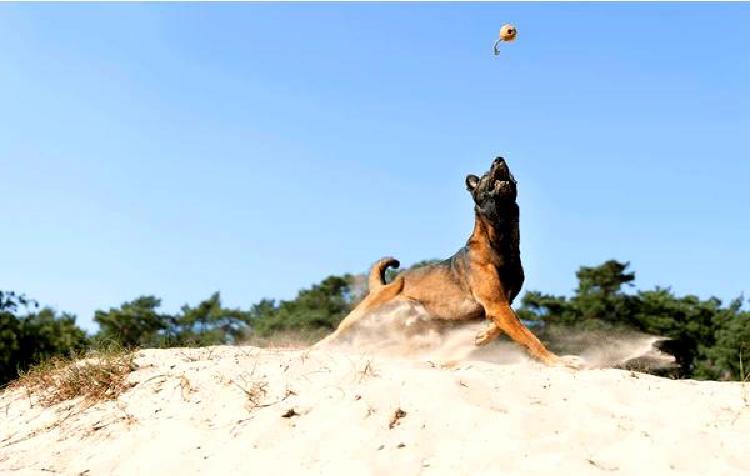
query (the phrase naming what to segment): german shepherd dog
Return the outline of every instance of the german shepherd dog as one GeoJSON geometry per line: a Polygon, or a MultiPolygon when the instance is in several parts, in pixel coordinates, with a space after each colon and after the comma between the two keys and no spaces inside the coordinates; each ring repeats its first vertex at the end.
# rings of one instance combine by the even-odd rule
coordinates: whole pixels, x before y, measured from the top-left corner
{"type": "Polygon", "coordinates": [[[335,332],[318,344],[330,343],[368,313],[390,302],[411,301],[422,305],[433,318],[459,321],[486,318],[491,321],[486,329],[476,335],[475,345],[485,345],[504,332],[513,340],[524,347],[536,358],[547,364],[564,363],[540,342],[517,317],[511,308],[511,304],[521,289],[524,279],[519,248],[519,208],[516,202],[517,183],[503,158],[498,156],[493,162],[489,171],[482,176],[468,175],[464,182],[475,203],[475,219],[474,228],[465,246],[448,259],[439,263],[409,269],[397,275],[390,284],[385,281],[386,268],[399,266],[398,260],[389,257],[380,259],[371,269],[369,277],[369,293],[349,315],[342,320],[335,332]]]}

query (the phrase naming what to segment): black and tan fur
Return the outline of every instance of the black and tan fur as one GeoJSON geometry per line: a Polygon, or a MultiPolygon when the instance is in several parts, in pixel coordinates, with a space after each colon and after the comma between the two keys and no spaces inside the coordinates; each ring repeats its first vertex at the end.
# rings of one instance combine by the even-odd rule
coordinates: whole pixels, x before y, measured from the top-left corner
{"type": "Polygon", "coordinates": [[[384,258],[375,263],[370,271],[368,295],[340,324],[336,331],[321,342],[330,342],[343,333],[365,315],[386,303],[394,301],[411,301],[421,304],[434,318],[449,320],[468,320],[486,318],[492,321],[486,329],[478,334],[475,341],[477,345],[484,345],[504,332],[513,340],[524,347],[535,357],[548,364],[558,363],[558,359],[520,321],[511,308],[511,304],[519,292],[524,280],[519,248],[519,210],[516,200],[517,193],[516,182],[503,158],[497,157],[489,170],[481,178],[471,174],[466,177],[466,186],[475,203],[475,219],[474,228],[465,246],[448,259],[439,263],[410,269],[401,273],[390,283],[385,283],[385,272],[388,267],[398,267],[398,261],[392,258],[384,258]]]}

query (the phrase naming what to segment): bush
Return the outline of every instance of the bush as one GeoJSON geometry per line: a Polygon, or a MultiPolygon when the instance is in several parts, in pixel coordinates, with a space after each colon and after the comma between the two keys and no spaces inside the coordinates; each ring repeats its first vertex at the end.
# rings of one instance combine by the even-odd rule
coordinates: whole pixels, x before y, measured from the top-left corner
{"type": "Polygon", "coordinates": [[[58,356],[80,351],[86,347],[88,342],[85,332],[75,324],[75,316],[64,313],[60,315],[50,308],[38,309],[38,304],[12,292],[0,292],[0,386],[15,378],[23,371],[30,367],[54,356],[58,356]]]}

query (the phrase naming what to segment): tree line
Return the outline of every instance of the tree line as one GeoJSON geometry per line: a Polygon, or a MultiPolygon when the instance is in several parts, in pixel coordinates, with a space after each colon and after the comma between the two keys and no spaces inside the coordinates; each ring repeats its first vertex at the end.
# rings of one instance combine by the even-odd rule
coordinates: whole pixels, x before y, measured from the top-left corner
{"type": "MultiPolygon", "coordinates": [[[[96,310],[94,318],[100,329],[90,336],[76,325],[76,316],[40,306],[37,302],[13,291],[0,291],[0,385],[17,377],[20,372],[48,358],[94,348],[104,343],[114,343],[125,348],[152,348],[243,343],[249,336],[269,336],[279,332],[298,331],[331,332],[361,297],[362,276],[347,274],[329,276],[288,300],[263,299],[246,309],[224,307],[218,292],[194,306],[184,305],[176,314],[160,311],[161,300],[154,296],[142,296],[107,310],[96,310]]],[[[718,298],[701,299],[694,295],[676,296],[668,287],[628,293],[636,274],[629,270],[629,263],[610,260],[598,266],[580,267],[576,274],[578,285],[571,296],[556,296],[530,290],[524,294],[517,309],[518,314],[552,350],[567,351],[557,338],[573,330],[596,332],[604,340],[621,331],[635,331],[666,337],[660,349],[674,356],[678,366],[675,376],[682,378],[741,380],[747,378],[750,367],[750,312],[743,307],[744,296],[739,296],[724,306],[718,298]]]]}

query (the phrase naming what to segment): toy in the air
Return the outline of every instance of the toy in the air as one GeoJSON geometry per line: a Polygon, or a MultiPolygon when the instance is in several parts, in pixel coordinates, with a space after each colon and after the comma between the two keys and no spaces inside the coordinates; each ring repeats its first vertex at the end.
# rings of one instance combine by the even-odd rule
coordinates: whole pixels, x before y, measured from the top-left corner
{"type": "Polygon", "coordinates": [[[499,36],[495,43],[493,48],[495,57],[500,54],[499,48],[499,44],[504,41],[509,42],[514,41],[517,35],[517,29],[511,24],[504,24],[501,28],[499,32],[499,36]]]}

